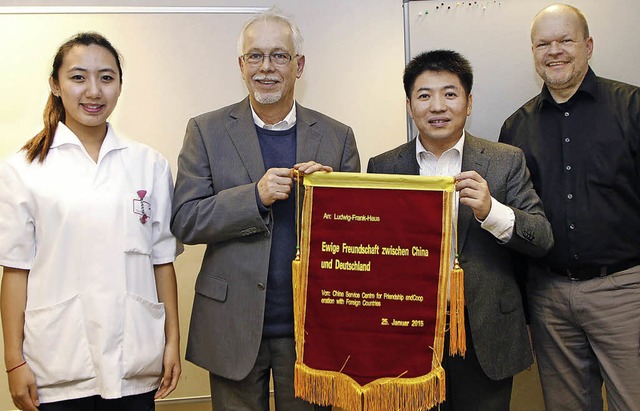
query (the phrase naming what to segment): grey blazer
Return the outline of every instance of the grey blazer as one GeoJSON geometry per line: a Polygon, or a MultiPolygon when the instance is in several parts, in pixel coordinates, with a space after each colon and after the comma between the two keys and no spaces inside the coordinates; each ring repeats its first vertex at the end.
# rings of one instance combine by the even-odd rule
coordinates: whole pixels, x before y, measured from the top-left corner
{"type": "MultiPolygon", "coordinates": [[[[273,220],[271,215],[261,216],[257,205],[256,184],[266,171],[264,165],[248,98],[240,102],[193,118],[188,123],[182,150],[179,156],[171,225],[173,234],[185,244],[206,244],[206,250],[195,286],[195,294],[187,347],[186,359],[220,376],[237,381],[247,376],[255,363],[262,334],[268,268],[273,220]]],[[[314,160],[337,171],[360,171],[360,161],[353,132],[351,128],[315,111],[296,105],[297,125],[297,163],[314,160]]]]}
{"type": "MultiPolygon", "coordinates": [[[[551,227],[544,214],[541,202],[533,188],[523,152],[517,148],[481,139],[466,133],[462,162],[462,171],[475,170],[487,181],[492,197],[513,209],[515,216],[514,234],[508,243],[500,243],[487,231],[481,228],[470,207],[460,206],[458,217],[459,249],[459,261],[465,273],[465,298],[474,346],[480,363],[487,376],[496,380],[512,376],[530,366],[533,361],[517,277],[526,275],[514,269],[515,252],[537,257],[544,255],[553,245],[551,227]]],[[[419,175],[419,167],[416,157],[416,140],[370,159],[368,166],[368,173],[405,174],[419,175]]]]}

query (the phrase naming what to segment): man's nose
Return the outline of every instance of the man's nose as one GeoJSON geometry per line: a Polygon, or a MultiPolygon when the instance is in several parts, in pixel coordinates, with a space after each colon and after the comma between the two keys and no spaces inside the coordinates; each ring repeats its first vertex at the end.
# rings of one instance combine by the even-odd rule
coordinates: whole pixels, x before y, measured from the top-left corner
{"type": "Polygon", "coordinates": [[[549,48],[549,54],[561,54],[564,50],[559,42],[555,41],[554,41],[550,43],[549,48]]]}
{"type": "Polygon", "coordinates": [[[438,112],[445,111],[446,109],[445,99],[441,96],[436,96],[431,97],[431,102],[430,109],[431,111],[438,112]]]}
{"type": "Polygon", "coordinates": [[[269,54],[265,54],[260,65],[260,70],[263,71],[273,71],[274,67],[274,66],[271,60],[271,56],[269,54]]]}

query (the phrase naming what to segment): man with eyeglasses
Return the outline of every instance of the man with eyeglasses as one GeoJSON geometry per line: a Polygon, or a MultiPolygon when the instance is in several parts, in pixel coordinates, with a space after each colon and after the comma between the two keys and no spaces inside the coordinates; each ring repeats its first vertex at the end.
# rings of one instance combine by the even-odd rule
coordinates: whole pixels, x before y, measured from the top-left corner
{"type": "Polygon", "coordinates": [[[206,244],[207,248],[197,280],[186,359],[210,371],[213,410],[268,410],[270,373],[273,377],[276,409],[285,411],[310,410],[315,406],[295,397],[293,388],[295,353],[293,334],[293,312],[291,263],[295,256],[295,199],[292,193],[292,169],[307,174],[317,171],[360,171],[360,162],[355,140],[351,128],[315,111],[303,107],[294,101],[294,86],[305,65],[300,31],[294,23],[273,9],[248,21],[243,28],[238,42],[239,66],[250,95],[243,101],[189,120],[182,150],[179,157],[171,228],[178,239],[187,244],[206,244]]]}
{"type": "Polygon", "coordinates": [[[535,69],[544,82],[541,92],[511,115],[502,126],[500,141],[520,147],[525,152],[535,188],[542,200],[553,229],[555,245],[546,257],[529,266],[528,292],[532,331],[546,410],[603,410],[602,386],[604,382],[609,410],[640,410],[640,184],[640,87],[597,76],[589,66],[594,45],[585,16],[575,7],[557,3],[540,11],[534,18],[530,33],[535,69]]]}

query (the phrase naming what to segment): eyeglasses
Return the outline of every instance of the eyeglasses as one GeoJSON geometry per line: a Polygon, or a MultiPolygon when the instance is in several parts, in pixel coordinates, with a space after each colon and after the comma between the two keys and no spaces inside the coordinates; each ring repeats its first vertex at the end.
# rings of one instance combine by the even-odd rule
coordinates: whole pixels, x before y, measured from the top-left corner
{"type": "Polygon", "coordinates": [[[284,52],[278,52],[267,54],[256,52],[250,52],[252,53],[247,53],[241,56],[244,62],[248,64],[255,65],[261,64],[267,56],[272,64],[279,66],[285,66],[292,60],[292,56],[288,53],[284,52]]]}

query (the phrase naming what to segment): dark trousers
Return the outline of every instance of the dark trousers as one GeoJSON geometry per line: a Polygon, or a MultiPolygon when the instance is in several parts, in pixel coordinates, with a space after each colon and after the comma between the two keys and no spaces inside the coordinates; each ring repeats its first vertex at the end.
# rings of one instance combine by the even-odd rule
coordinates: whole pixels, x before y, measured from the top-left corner
{"type": "Polygon", "coordinates": [[[38,407],[39,411],[151,411],[155,410],[155,405],[154,400],[155,390],[150,392],[142,394],[122,397],[117,399],[104,399],[99,396],[95,396],[42,404],[38,407]]]}
{"type": "MultiPolygon", "coordinates": [[[[449,332],[445,333],[444,352],[442,364],[445,371],[446,387],[446,401],[440,405],[439,411],[508,411],[510,407],[513,377],[500,380],[492,380],[483,371],[476,355],[468,321],[468,315],[465,311],[466,342],[467,348],[465,357],[457,356],[449,357],[449,332]]],[[[431,410],[438,410],[437,406],[431,410]]]]}
{"type": "Polygon", "coordinates": [[[269,386],[270,379],[273,377],[275,406],[277,411],[307,411],[330,410],[330,408],[316,406],[294,396],[294,366],[296,358],[294,338],[263,338],[255,365],[247,377],[240,381],[233,381],[210,373],[210,381],[213,411],[269,411],[269,401],[270,397],[269,386]]]}

